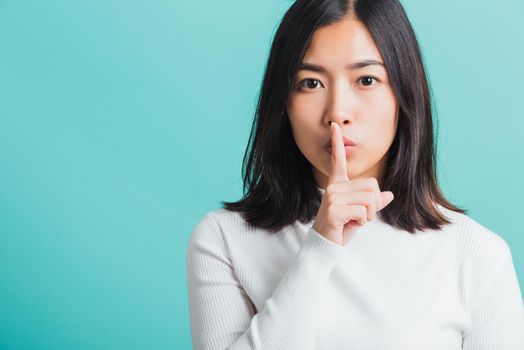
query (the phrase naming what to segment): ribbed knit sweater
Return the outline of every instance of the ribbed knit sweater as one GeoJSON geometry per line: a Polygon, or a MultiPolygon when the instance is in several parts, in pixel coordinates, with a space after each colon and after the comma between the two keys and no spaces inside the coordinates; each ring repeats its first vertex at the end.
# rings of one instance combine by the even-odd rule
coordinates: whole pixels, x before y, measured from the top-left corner
{"type": "Polygon", "coordinates": [[[413,234],[388,226],[379,216],[360,228],[345,246],[329,241],[312,228],[313,220],[305,225],[297,221],[276,233],[253,227],[245,222],[241,215],[221,208],[208,212],[198,223],[191,234],[186,253],[188,289],[192,340],[194,350],[212,349],[325,350],[357,349],[442,350],[471,349],[524,350],[524,307],[510,248],[504,239],[466,215],[449,210],[439,205],[438,208],[453,222],[439,230],[424,230],[413,234]]]}

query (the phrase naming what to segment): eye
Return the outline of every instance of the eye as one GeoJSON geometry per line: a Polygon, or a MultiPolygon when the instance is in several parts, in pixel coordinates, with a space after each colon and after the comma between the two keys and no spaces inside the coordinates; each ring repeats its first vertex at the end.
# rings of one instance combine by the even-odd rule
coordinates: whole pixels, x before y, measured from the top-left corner
{"type": "Polygon", "coordinates": [[[298,88],[300,88],[304,86],[304,83],[306,83],[305,86],[309,89],[315,89],[321,84],[319,80],[314,78],[305,78],[298,84],[298,88]]]}
{"type": "Polygon", "coordinates": [[[358,79],[358,81],[362,81],[363,82],[363,86],[372,86],[373,84],[373,80],[378,81],[376,82],[380,81],[376,78],[371,76],[363,76],[358,79]]]}

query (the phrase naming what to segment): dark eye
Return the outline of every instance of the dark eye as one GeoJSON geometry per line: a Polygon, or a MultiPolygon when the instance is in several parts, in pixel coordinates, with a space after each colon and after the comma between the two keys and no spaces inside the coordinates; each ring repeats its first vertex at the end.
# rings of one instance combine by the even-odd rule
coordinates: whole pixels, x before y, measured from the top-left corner
{"type": "Polygon", "coordinates": [[[360,78],[359,77],[359,81],[362,81],[362,85],[365,86],[372,86],[373,84],[373,80],[378,81],[378,79],[374,77],[370,76],[365,76],[360,78]]]}
{"type": "Polygon", "coordinates": [[[309,89],[315,89],[319,86],[321,85],[319,80],[318,79],[310,78],[306,78],[299,83],[298,87],[301,88],[304,84],[305,83],[305,86],[309,89]]]}

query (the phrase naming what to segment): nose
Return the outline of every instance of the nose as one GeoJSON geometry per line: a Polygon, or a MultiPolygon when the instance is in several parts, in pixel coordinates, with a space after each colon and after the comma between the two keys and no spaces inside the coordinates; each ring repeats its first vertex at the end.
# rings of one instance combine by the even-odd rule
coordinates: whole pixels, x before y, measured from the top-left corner
{"type": "Polygon", "coordinates": [[[336,122],[340,126],[345,125],[349,125],[353,123],[352,101],[353,99],[350,95],[350,91],[347,91],[346,86],[339,86],[339,89],[334,89],[328,99],[327,111],[324,119],[324,123],[330,126],[331,122],[336,122]]]}
{"type": "Polygon", "coordinates": [[[333,122],[335,122],[340,126],[344,125],[342,124],[348,125],[352,124],[351,123],[349,118],[343,117],[331,117],[333,118],[329,118],[326,125],[331,126],[332,121],[333,122]]]}

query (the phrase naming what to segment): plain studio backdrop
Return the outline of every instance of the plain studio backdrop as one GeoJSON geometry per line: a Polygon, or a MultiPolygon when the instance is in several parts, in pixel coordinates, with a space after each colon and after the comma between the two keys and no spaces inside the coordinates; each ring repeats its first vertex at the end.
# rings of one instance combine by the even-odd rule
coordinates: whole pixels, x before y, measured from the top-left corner
{"type": "MultiPolygon", "coordinates": [[[[220,200],[237,200],[242,194],[241,165],[270,44],[280,18],[293,2],[281,0],[252,1],[108,0],[0,0],[0,349],[78,350],[89,349],[191,349],[185,263],[185,250],[192,228],[205,213],[218,207],[220,200]]],[[[522,291],[524,279],[524,231],[522,221],[524,190],[524,2],[520,0],[481,1],[475,0],[411,0],[403,2],[422,48],[438,120],[438,177],[447,197],[455,204],[470,209],[470,216],[505,239],[510,245],[522,291]]]]}

